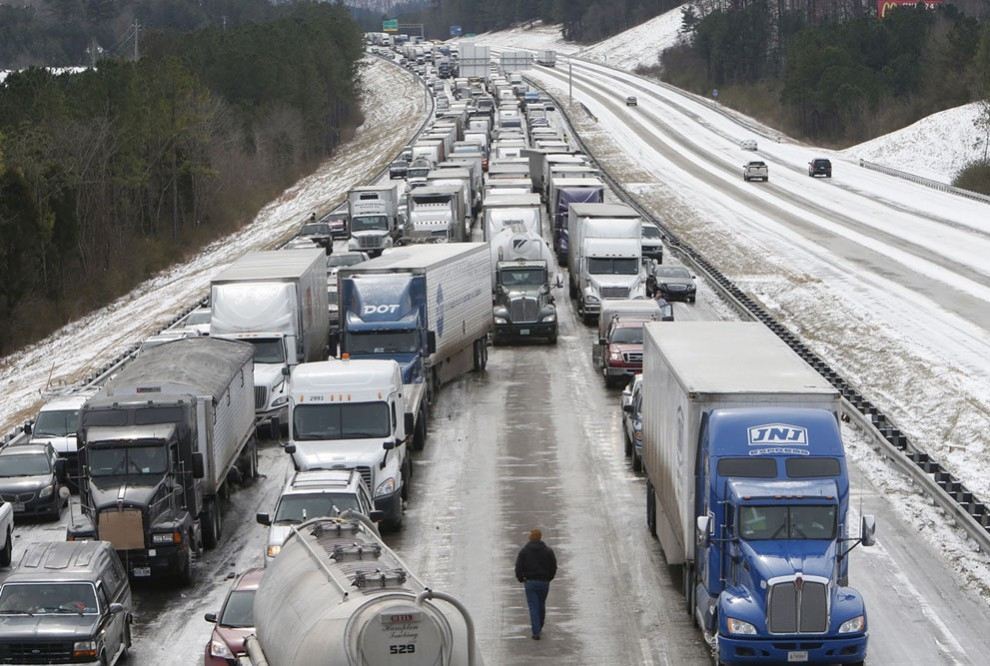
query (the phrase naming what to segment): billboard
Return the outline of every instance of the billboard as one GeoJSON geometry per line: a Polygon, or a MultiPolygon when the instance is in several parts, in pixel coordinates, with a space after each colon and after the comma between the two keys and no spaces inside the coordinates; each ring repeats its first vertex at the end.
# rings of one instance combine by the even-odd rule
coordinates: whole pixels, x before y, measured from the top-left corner
{"type": "Polygon", "coordinates": [[[382,21],[382,32],[398,32],[399,27],[398,24],[398,19],[386,19],[382,21]]]}
{"type": "Polygon", "coordinates": [[[928,9],[934,9],[937,5],[941,4],[944,0],[877,0],[877,17],[884,18],[887,12],[895,8],[905,6],[910,7],[918,5],[923,5],[928,9]]]}
{"type": "Polygon", "coordinates": [[[458,25],[451,25],[449,29],[449,33],[450,37],[460,37],[462,34],[462,26],[458,25]]]}

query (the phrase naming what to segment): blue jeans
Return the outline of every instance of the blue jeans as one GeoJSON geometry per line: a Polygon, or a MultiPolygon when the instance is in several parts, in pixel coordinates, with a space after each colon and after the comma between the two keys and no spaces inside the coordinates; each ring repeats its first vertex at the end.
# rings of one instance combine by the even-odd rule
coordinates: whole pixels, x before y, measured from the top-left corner
{"type": "Polygon", "coordinates": [[[549,581],[533,580],[526,580],[524,586],[530,617],[532,632],[532,636],[540,636],[544,624],[546,612],[546,600],[549,590],[549,581]]]}

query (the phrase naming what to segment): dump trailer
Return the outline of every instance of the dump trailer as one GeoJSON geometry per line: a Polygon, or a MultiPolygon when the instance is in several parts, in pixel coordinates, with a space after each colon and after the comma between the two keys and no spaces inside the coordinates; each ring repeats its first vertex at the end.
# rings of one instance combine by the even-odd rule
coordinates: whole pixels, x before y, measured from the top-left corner
{"type": "Polygon", "coordinates": [[[256,665],[285,666],[432,666],[438,664],[480,666],[482,662],[476,646],[473,622],[466,607],[454,597],[429,589],[379,537],[372,524],[359,516],[346,513],[339,517],[313,519],[293,527],[278,556],[268,568],[254,597],[255,634],[246,640],[249,663],[256,665]]]}
{"type": "Polygon", "coordinates": [[[872,516],[864,515],[859,540],[849,539],[848,508],[850,487],[839,424],[840,396],[835,389],[762,324],[745,322],[663,322],[645,324],[642,413],[644,440],[643,453],[647,479],[647,526],[659,539],[668,564],[680,566],[687,607],[722,663],[863,663],[869,629],[862,595],[848,585],[848,552],[858,543],[872,546],[875,524],[872,516]]]}
{"type": "Polygon", "coordinates": [[[490,251],[486,242],[405,246],[370,261],[342,269],[339,274],[342,335],[341,348],[353,358],[391,358],[402,366],[403,382],[413,390],[425,386],[430,403],[441,385],[472,369],[483,369],[487,361],[487,337],[492,328],[490,251]]]}
{"type": "Polygon", "coordinates": [[[67,532],[69,540],[98,539],[112,542],[131,576],[144,579],[170,573],[188,581],[192,574],[192,555],[201,545],[211,549],[219,543],[222,526],[220,499],[229,481],[256,477],[258,457],[254,429],[253,347],[248,343],[209,337],[179,339],[153,348],[136,357],[83,406],[79,414],[80,498],[82,513],[74,515],[67,532]]]}

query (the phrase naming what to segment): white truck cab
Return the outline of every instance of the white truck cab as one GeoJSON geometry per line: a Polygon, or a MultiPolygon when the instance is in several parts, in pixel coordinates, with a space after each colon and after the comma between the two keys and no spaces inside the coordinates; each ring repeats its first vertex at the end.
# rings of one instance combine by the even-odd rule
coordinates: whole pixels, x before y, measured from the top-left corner
{"type": "Polygon", "coordinates": [[[402,378],[398,363],[392,360],[351,360],[345,359],[300,364],[292,371],[289,392],[289,440],[285,450],[292,455],[295,468],[300,471],[322,469],[356,469],[372,493],[375,508],[384,512],[384,523],[387,528],[396,530],[401,526],[404,500],[411,466],[407,440],[413,430],[405,413],[402,378]]]}

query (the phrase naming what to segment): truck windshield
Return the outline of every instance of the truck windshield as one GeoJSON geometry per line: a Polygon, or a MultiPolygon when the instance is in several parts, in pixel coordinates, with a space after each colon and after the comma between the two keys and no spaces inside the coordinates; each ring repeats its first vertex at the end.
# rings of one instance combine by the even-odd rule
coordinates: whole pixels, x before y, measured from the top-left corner
{"type": "Polygon", "coordinates": [[[47,454],[39,452],[30,454],[16,454],[0,455],[0,477],[18,477],[44,475],[50,474],[51,468],[47,454]]]}
{"type": "Polygon", "coordinates": [[[123,447],[102,447],[98,444],[87,446],[87,461],[90,471],[90,475],[94,477],[137,475],[161,475],[167,471],[168,461],[165,447],[157,445],[130,445],[123,447]]]}
{"type": "Polygon", "coordinates": [[[285,360],[284,346],[281,339],[276,338],[274,339],[247,339],[254,346],[254,363],[283,364],[285,360]]]}
{"type": "Polygon", "coordinates": [[[766,506],[744,506],[739,509],[739,530],[742,538],[748,540],[796,540],[833,539],[835,534],[836,510],[835,505],[768,505],[766,506]]]}
{"type": "Polygon", "coordinates": [[[312,440],[329,440],[378,437],[387,437],[391,430],[390,414],[387,402],[374,402],[372,403],[326,404],[309,404],[296,406],[293,410],[293,419],[294,439],[301,441],[312,440]]]}
{"type": "Polygon", "coordinates": [[[588,258],[588,273],[595,275],[609,274],[620,275],[636,275],[639,271],[640,262],[635,258],[592,258],[588,258]]]}
{"type": "Polygon", "coordinates": [[[424,178],[427,176],[431,169],[430,167],[416,167],[414,168],[409,168],[407,171],[407,178],[424,178]]]}
{"type": "Polygon", "coordinates": [[[33,437],[63,437],[76,433],[78,422],[78,410],[52,410],[40,412],[33,430],[33,437]]]}
{"type": "Polygon", "coordinates": [[[387,216],[362,216],[351,219],[351,232],[374,231],[388,231],[388,220],[387,216]]]}
{"type": "Polygon", "coordinates": [[[621,327],[614,330],[611,339],[611,343],[630,344],[643,344],[643,327],[621,327]]]}
{"type": "Polygon", "coordinates": [[[361,511],[356,495],[344,493],[314,493],[312,494],[294,494],[283,496],[278,506],[274,520],[274,524],[296,524],[312,518],[325,516],[330,517],[335,516],[337,511],[342,512],[348,510],[361,511]]]}
{"type": "Polygon", "coordinates": [[[544,270],[540,269],[501,269],[500,274],[501,284],[506,287],[515,287],[520,286],[539,287],[546,283],[544,270]]]}
{"type": "Polygon", "coordinates": [[[418,352],[418,336],[415,330],[402,330],[398,331],[376,331],[365,333],[350,333],[347,338],[346,351],[355,356],[370,354],[413,353],[418,352]]]}
{"type": "Polygon", "coordinates": [[[71,614],[80,615],[96,615],[99,611],[94,588],[91,584],[85,583],[59,582],[55,583],[7,583],[0,590],[0,614],[7,615],[71,614]]]}

